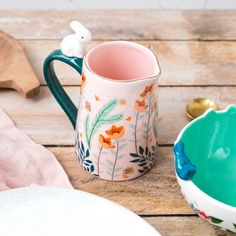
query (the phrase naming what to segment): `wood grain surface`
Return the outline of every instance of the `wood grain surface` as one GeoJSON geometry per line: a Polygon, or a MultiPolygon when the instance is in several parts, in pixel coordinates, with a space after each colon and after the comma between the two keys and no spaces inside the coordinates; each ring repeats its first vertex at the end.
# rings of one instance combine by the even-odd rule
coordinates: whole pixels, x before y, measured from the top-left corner
{"type": "MultiPolygon", "coordinates": [[[[138,41],[138,43],[150,48],[156,53],[161,66],[162,74],[159,83],[162,86],[195,86],[220,85],[225,86],[236,85],[235,73],[236,69],[236,42],[232,41],[220,41],[210,43],[205,41],[138,41]]],[[[42,65],[44,60],[49,53],[60,47],[60,40],[21,40],[20,42],[25,50],[35,72],[40,79],[42,84],[45,84],[43,77],[42,65]]],[[[67,85],[80,85],[80,77],[75,71],[64,64],[56,61],[55,68],[61,80],[62,84],[67,85]]],[[[94,41],[87,47],[89,49],[103,42],[101,41],[94,41]]]]}
{"type": "Polygon", "coordinates": [[[163,147],[159,149],[159,153],[156,165],[149,173],[139,178],[130,181],[118,182],[111,182],[102,180],[89,174],[82,170],[75,159],[74,148],[67,147],[63,148],[59,147],[60,148],[49,148],[55,155],[64,168],[68,175],[73,186],[76,188],[107,198],[124,206],[141,215],[149,215],[158,214],[162,215],[169,214],[194,214],[188,206],[182,196],[176,181],[173,165],[173,157],[172,148],[163,147]]]}
{"type": "Polygon", "coordinates": [[[13,35],[19,39],[59,39],[71,32],[68,26],[70,21],[75,19],[79,20],[89,28],[90,28],[96,40],[112,40],[116,39],[141,40],[145,39],[177,40],[236,40],[236,16],[235,11],[168,11],[146,10],[102,10],[98,11],[94,10],[79,11],[0,11],[0,28],[5,31],[13,35]]]}
{"type": "MultiPolygon", "coordinates": [[[[4,109],[16,123],[17,127],[29,135],[36,142],[44,145],[53,152],[67,173],[74,187],[104,197],[120,204],[137,213],[154,226],[164,236],[196,236],[216,236],[233,235],[211,225],[193,214],[183,198],[175,177],[173,161],[172,145],[180,131],[189,121],[185,113],[186,103],[191,99],[197,97],[208,97],[213,99],[221,109],[232,103],[236,103],[236,80],[235,76],[236,66],[236,11],[171,11],[141,10],[129,11],[124,10],[100,11],[89,10],[81,11],[0,11],[0,29],[12,34],[19,39],[34,70],[41,83],[41,93],[33,99],[29,100],[22,97],[13,90],[0,89],[0,108],[4,109]],[[88,49],[104,41],[122,39],[136,41],[151,49],[157,54],[162,70],[162,75],[159,83],[161,87],[159,91],[159,117],[158,124],[160,145],[157,162],[153,169],[145,175],[135,180],[124,182],[110,182],[98,179],[84,172],[75,159],[74,148],[74,132],[68,119],[48,90],[42,75],[42,66],[44,59],[50,52],[59,47],[61,38],[71,32],[67,24],[73,19],[81,20],[92,31],[95,40],[89,45],[88,49]]],[[[77,105],[79,99],[80,78],[73,70],[60,63],[55,63],[56,70],[65,89],[77,105]]]]}
{"type": "MultiPolygon", "coordinates": [[[[43,86],[42,85],[40,94],[33,99],[27,100],[22,97],[14,91],[1,90],[0,97],[0,107],[4,109],[14,120],[19,128],[28,134],[37,142],[46,145],[74,145],[74,133],[69,120],[49,91],[47,87],[43,86]],[[14,99],[14,103],[10,102],[14,99]]],[[[208,97],[214,100],[218,104],[221,109],[232,103],[236,103],[236,87],[162,87],[159,91],[159,111],[158,128],[159,130],[158,137],[160,145],[169,145],[173,144],[177,136],[183,127],[190,121],[185,112],[186,103],[191,99],[197,97],[208,97]]],[[[75,103],[78,104],[80,87],[76,87],[66,86],[65,89],[75,103]]]]}
{"type": "Polygon", "coordinates": [[[213,236],[217,235],[224,236],[228,235],[233,236],[234,234],[224,231],[211,225],[204,220],[194,215],[192,211],[188,206],[182,196],[179,188],[175,179],[173,164],[173,157],[172,148],[168,147],[160,147],[159,150],[157,163],[152,170],[145,175],[135,180],[124,182],[117,182],[115,183],[101,180],[84,172],[75,159],[74,148],[66,147],[55,147],[49,149],[57,158],[62,165],[69,177],[74,187],[106,198],[111,200],[126,207],[142,216],[144,220],[148,221],[151,224],[164,236],[201,236],[199,235],[213,236]]]}
{"type": "Polygon", "coordinates": [[[142,217],[151,224],[164,236],[235,236],[235,234],[234,233],[230,233],[219,228],[213,226],[206,222],[206,221],[195,216],[187,217],[180,216],[178,217],[170,217],[172,216],[165,217],[161,216],[163,217],[142,217]]]}

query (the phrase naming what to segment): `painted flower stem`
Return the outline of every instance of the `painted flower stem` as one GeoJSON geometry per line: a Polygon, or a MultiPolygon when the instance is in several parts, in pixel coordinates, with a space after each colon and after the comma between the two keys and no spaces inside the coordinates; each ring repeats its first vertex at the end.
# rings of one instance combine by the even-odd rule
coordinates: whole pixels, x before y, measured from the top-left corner
{"type": "Polygon", "coordinates": [[[101,153],[103,148],[101,145],[99,152],[97,164],[97,174],[99,177],[100,173],[100,161],[101,153]]]}
{"type": "Polygon", "coordinates": [[[113,167],[112,176],[112,180],[114,180],[114,175],[117,161],[119,149],[119,143],[117,139],[117,147],[115,159],[113,167]]]}
{"type": "Polygon", "coordinates": [[[147,124],[146,137],[146,147],[148,147],[148,141],[149,131],[150,117],[151,112],[150,103],[150,97],[148,100],[148,120],[147,124]]]}
{"type": "Polygon", "coordinates": [[[137,140],[137,126],[139,114],[139,113],[138,111],[136,115],[135,126],[135,149],[136,153],[138,153],[137,140]]]}

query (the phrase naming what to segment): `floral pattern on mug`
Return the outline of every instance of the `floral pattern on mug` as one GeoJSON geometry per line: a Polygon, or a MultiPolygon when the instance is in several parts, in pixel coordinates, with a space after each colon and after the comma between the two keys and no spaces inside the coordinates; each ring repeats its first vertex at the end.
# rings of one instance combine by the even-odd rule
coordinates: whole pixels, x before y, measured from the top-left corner
{"type": "Polygon", "coordinates": [[[151,145],[153,146],[149,147],[149,144],[152,140],[152,135],[150,135],[150,119],[153,112],[155,111],[156,107],[156,103],[155,98],[153,94],[154,84],[149,85],[145,86],[144,90],[140,93],[140,96],[141,100],[136,100],[134,103],[134,108],[136,112],[134,128],[134,138],[135,152],[130,153],[130,156],[134,158],[135,159],[131,160],[132,163],[136,163],[139,167],[138,171],[141,173],[144,173],[150,169],[153,165],[155,160],[156,150],[156,145],[151,145]],[[145,127],[145,132],[144,139],[146,140],[145,145],[146,143],[145,147],[138,145],[137,130],[138,132],[139,122],[138,124],[140,113],[145,113],[143,112],[147,111],[147,120],[141,124],[143,125],[141,126],[145,127]]]}
{"type": "Polygon", "coordinates": [[[94,134],[95,135],[99,128],[100,128],[105,125],[117,122],[123,119],[123,114],[110,115],[111,111],[117,106],[119,101],[117,100],[119,99],[115,98],[113,99],[112,99],[107,103],[103,105],[96,115],[92,122],[90,122],[90,116],[88,113],[85,121],[85,132],[87,144],[90,149],[91,147],[91,145],[94,134]]]}
{"type": "Polygon", "coordinates": [[[124,179],[128,179],[130,175],[134,173],[134,168],[132,167],[128,167],[124,169],[123,172],[123,177],[124,179]]]}
{"type": "MultiPolygon", "coordinates": [[[[80,129],[82,124],[84,132],[80,133],[80,137],[77,137],[77,155],[80,163],[84,168],[87,171],[98,177],[109,176],[109,180],[126,180],[147,172],[154,165],[156,150],[155,131],[152,124],[155,121],[150,122],[156,111],[156,101],[154,93],[154,84],[144,86],[144,90],[139,93],[137,99],[132,100],[133,110],[129,115],[118,112],[130,105],[130,101],[118,97],[106,99],[100,94],[95,94],[87,96],[87,92],[90,92],[87,86],[82,95],[82,106],[84,110],[83,118],[79,117],[80,129]],[[126,132],[128,128],[128,137],[134,136],[134,141],[127,139],[126,132]],[[127,153],[127,147],[135,151],[127,153]],[[122,167],[126,162],[127,168],[122,167]],[[142,140],[140,142],[140,134],[142,140]],[[87,157],[88,151],[90,155],[87,157]],[[84,140],[79,140],[79,138],[84,140]]],[[[86,77],[84,80],[87,85],[86,77]]]]}
{"type": "Polygon", "coordinates": [[[113,126],[109,129],[105,131],[108,137],[104,137],[101,133],[99,137],[99,142],[101,146],[100,149],[98,157],[98,164],[97,168],[98,172],[97,174],[99,177],[100,171],[100,161],[101,155],[103,148],[110,150],[114,148],[116,148],[116,150],[114,162],[111,177],[113,181],[114,177],[116,166],[119,150],[119,138],[120,140],[123,136],[125,132],[124,126],[119,126],[111,125],[113,126]],[[113,144],[114,143],[116,144],[113,144]]]}
{"type": "Polygon", "coordinates": [[[99,142],[101,146],[99,152],[97,160],[97,176],[101,175],[100,174],[100,161],[101,155],[103,148],[109,150],[116,148],[117,147],[113,144],[112,143],[111,138],[108,138],[104,137],[101,133],[99,137],[99,142]]]}
{"type": "Polygon", "coordinates": [[[78,159],[78,160],[80,164],[84,169],[86,171],[89,173],[93,174],[94,170],[95,170],[94,165],[94,163],[89,159],[90,155],[90,153],[89,149],[85,148],[85,147],[82,141],[81,142],[78,134],[75,146],[76,148],[76,152],[78,159]]]}

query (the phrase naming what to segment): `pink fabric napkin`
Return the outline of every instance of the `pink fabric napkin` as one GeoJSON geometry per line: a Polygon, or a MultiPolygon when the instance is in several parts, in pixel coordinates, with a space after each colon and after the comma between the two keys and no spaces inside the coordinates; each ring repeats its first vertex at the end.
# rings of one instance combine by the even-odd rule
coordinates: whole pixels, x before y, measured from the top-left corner
{"type": "Polygon", "coordinates": [[[41,145],[35,143],[25,134],[16,128],[14,124],[10,118],[6,115],[4,111],[0,109],[0,191],[15,188],[33,185],[55,186],[62,187],[67,187],[72,188],[72,187],[65,172],[56,159],[54,155],[41,145]]]}

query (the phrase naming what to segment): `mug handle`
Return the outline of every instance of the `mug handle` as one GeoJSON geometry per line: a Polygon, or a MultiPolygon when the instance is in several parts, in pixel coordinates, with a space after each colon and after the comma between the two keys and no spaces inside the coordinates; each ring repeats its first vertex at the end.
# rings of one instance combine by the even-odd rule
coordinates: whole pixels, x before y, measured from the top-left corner
{"type": "Polygon", "coordinates": [[[49,54],[47,58],[45,59],[43,67],[44,77],[47,83],[50,90],[57,101],[69,118],[75,130],[76,125],[76,121],[78,110],[63,88],[58,79],[54,70],[53,61],[55,60],[63,62],[69,65],[74,68],[77,72],[81,74],[82,70],[83,58],[72,57],[68,57],[66,56],[58,49],[49,54]]]}

